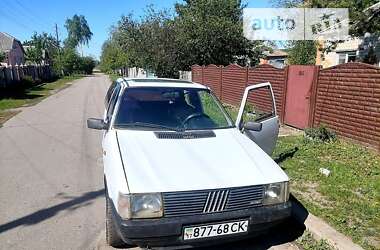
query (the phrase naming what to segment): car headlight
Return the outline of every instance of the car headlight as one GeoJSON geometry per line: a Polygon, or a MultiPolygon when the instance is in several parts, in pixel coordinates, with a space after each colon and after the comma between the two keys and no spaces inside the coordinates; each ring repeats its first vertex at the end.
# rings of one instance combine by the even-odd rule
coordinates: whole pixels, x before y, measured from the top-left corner
{"type": "Polygon", "coordinates": [[[162,197],[160,193],[136,194],[127,194],[127,195],[119,193],[118,202],[118,212],[120,216],[124,219],[145,218],[158,218],[163,216],[162,201],[162,197]]]}
{"type": "Polygon", "coordinates": [[[274,183],[266,185],[265,186],[264,191],[264,195],[263,204],[265,205],[269,205],[287,202],[289,198],[289,183],[287,182],[281,182],[279,183],[274,183]]]}

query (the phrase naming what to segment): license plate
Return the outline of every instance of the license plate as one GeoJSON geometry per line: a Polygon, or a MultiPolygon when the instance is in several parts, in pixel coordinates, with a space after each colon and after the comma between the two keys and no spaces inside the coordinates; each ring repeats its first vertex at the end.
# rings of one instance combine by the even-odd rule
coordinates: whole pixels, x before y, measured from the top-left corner
{"type": "Polygon", "coordinates": [[[184,233],[183,238],[184,240],[188,240],[204,238],[220,236],[225,235],[243,233],[248,231],[248,220],[243,220],[241,221],[229,222],[217,224],[205,225],[184,228],[184,233]]]}

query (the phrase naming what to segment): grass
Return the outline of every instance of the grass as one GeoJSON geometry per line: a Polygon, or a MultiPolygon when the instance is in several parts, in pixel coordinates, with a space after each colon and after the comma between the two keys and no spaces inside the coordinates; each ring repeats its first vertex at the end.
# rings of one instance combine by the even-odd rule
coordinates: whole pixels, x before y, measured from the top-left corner
{"type": "Polygon", "coordinates": [[[122,76],[120,76],[116,74],[108,74],[108,75],[110,78],[112,82],[116,81],[117,79],[121,77],[122,76]]]}
{"type": "Polygon", "coordinates": [[[234,122],[235,122],[238,114],[239,109],[234,106],[227,104],[223,104],[223,106],[232,119],[233,121],[234,122]]]}
{"type": "Polygon", "coordinates": [[[33,105],[55,92],[65,87],[67,83],[84,76],[80,75],[74,75],[61,78],[55,81],[41,84],[37,85],[29,81],[26,81],[19,83],[15,87],[1,90],[0,95],[0,125],[17,113],[17,111],[11,109],[18,108],[24,106],[28,106],[33,105]]]}
{"type": "Polygon", "coordinates": [[[334,248],[328,244],[325,240],[320,240],[318,241],[314,239],[310,232],[306,231],[305,231],[303,235],[299,238],[296,240],[296,244],[302,247],[302,249],[307,250],[334,250],[334,248]]]}
{"type": "Polygon", "coordinates": [[[291,191],[303,204],[310,212],[324,219],[338,230],[351,238],[365,249],[380,249],[380,155],[359,145],[341,140],[325,143],[308,141],[302,136],[279,137],[276,149],[273,155],[274,158],[281,158],[288,152],[293,152],[280,163],[291,179],[291,191]],[[328,177],[323,175],[319,172],[319,168],[326,168],[332,172],[328,177]]]}

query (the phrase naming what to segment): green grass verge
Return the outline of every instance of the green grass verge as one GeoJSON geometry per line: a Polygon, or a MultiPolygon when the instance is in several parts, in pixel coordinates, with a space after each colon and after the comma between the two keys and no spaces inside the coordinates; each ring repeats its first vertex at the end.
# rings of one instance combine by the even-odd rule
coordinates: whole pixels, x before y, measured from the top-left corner
{"type": "Polygon", "coordinates": [[[55,81],[37,85],[31,83],[27,81],[19,83],[14,87],[9,89],[5,89],[1,90],[0,95],[0,124],[4,122],[17,112],[9,110],[10,109],[20,108],[19,107],[32,105],[40,101],[50,95],[56,91],[61,89],[65,87],[67,83],[80,78],[84,75],[73,75],[61,78],[55,81]]]}
{"type": "Polygon", "coordinates": [[[314,239],[310,232],[306,231],[305,231],[303,235],[299,238],[296,240],[296,244],[302,247],[302,249],[307,250],[334,250],[334,248],[328,244],[325,240],[320,240],[318,241],[314,239]]]}
{"type": "Polygon", "coordinates": [[[324,219],[338,230],[351,238],[365,249],[380,249],[380,155],[359,145],[340,140],[328,143],[320,143],[308,141],[302,136],[291,136],[279,138],[273,158],[286,158],[280,163],[291,179],[291,191],[305,206],[310,212],[324,219]],[[321,167],[331,170],[331,175],[327,177],[318,172],[321,167]]]}
{"type": "Polygon", "coordinates": [[[108,74],[108,75],[110,78],[112,82],[116,81],[117,79],[121,77],[122,76],[120,76],[116,74],[108,74]]]}

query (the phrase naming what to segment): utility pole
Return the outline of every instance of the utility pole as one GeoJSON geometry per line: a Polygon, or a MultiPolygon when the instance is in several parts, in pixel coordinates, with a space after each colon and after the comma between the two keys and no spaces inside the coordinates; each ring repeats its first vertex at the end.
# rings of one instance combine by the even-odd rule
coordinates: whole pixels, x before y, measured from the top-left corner
{"type": "MultiPolygon", "coordinates": [[[[56,35],[57,47],[58,51],[59,65],[61,65],[61,57],[60,44],[59,40],[58,27],[56,22],[55,24],[55,31],[56,35]]],[[[61,72],[63,75],[63,71],[61,68],[61,72]]]]}
{"type": "Polygon", "coordinates": [[[55,28],[56,38],[58,50],[59,52],[60,48],[59,41],[58,28],[57,24],[55,24],[55,28]]]}

